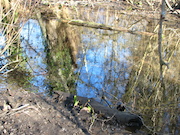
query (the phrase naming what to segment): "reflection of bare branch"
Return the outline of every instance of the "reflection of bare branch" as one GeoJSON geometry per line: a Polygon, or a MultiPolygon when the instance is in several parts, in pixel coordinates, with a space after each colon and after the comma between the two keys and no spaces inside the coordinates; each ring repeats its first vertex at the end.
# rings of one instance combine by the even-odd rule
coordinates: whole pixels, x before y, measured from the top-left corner
{"type": "Polygon", "coordinates": [[[131,24],[128,28],[129,30],[131,28],[136,24],[140,22],[143,22],[141,21],[145,18],[142,18],[138,20],[131,24]]]}
{"type": "Polygon", "coordinates": [[[22,39],[27,43],[25,44],[29,46],[29,49],[33,50],[39,57],[40,55],[39,51],[38,53],[36,49],[32,47],[28,40],[22,39]]]}
{"type": "MultiPolygon", "coordinates": [[[[0,6],[0,10],[2,10],[0,20],[1,18],[1,32],[2,34],[5,38],[5,44],[0,52],[0,56],[4,55],[7,51],[6,57],[4,58],[0,58],[0,61],[13,57],[21,53],[20,50],[20,31],[22,30],[25,20],[26,20],[31,17],[32,13],[36,10],[33,9],[41,2],[40,0],[36,0],[36,3],[33,3],[33,0],[29,0],[27,4],[27,1],[9,1],[5,0],[2,4],[1,2],[1,6],[5,8],[2,9],[0,6]],[[14,52],[18,52],[16,53],[14,55],[14,52]],[[32,3],[32,5],[30,4],[32,3]],[[20,24],[21,22],[21,26],[20,24]]],[[[0,69],[0,71],[2,71],[8,66],[21,61],[22,60],[14,60],[16,61],[9,62],[4,65],[0,69]]],[[[18,63],[18,64],[13,67],[13,68],[9,70],[4,73],[5,74],[14,70],[20,64],[18,63]]]]}
{"type": "Polygon", "coordinates": [[[4,58],[0,58],[0,61],[11,58],[18,55],[19,54],[23,52],[19,52],[17,53],[16,53],[12,55],[8,56],[4,58]]]}
{"type": "Polygon", "coordinates": [[[2,71],[8,66],[12,64],[20,62],[20,60],[18,60],[10,62],[3,66],[0,70],[0,73],[2,71]]]}

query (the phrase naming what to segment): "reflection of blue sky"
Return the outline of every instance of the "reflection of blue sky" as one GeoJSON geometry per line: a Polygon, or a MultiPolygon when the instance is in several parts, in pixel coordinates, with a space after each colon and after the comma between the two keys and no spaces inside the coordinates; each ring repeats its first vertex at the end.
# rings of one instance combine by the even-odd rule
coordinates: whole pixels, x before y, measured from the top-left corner
{"type": "MultiPolygon", "coordinates": [[[[7,59],[4,58],[7,57],[7,51],[4,52],[4,53],[3,53],[3,50],[6,44],[6,39],[5,36],[0,32],[0,58],[1,60],[0,60],[0,67],[4,66],[5,64],[7,64],[8,61],[7,61],[7,59]],[[3,54],[2,53],[3,53],[3,54]]],[[[4,70],[1,73],[4,72],[4,70]]]]}
{"type": "MultiPolygon", "coordinates": [[[[123,83],[124,79],[128,79],[129,74],[125,69],[129,67],[127,57],[131,55],[131,54],[128,48],[122,48],[122,46],[121,45],[126,43],[127,39],[125,39],[121,36],[119,35],[116,42],[119,43],[115,45],[110,37],[105,38],[105,40],[102,40],[102,35],[100,36],[93,35],[92,32],[86,33],[85,35],[85,33],[81,36],[82,40],[82,45],[84,49],[80,50],[79,51],[79,61],[77,62],[80,68],[78,69],[80,73],[79,77],[79,81],[77,81],[77,94],[81,96],[88,97],[93,98],[91,97],[97,98],[102,96],[103,94],[102,89],[111,94],[119,93],[119,96],[124,93],[125,87],[125,83],[123,83]],[[122,73],[125,76],[121,77],[122,73]]],[[[99,31],[102,32],[102,30],[99,31]]]]}
{"type": "MultiPolygon", "coordinates": [[[[6,51],[2,54],[4,48],[6,44],[6,39],[4,35],[0,32],[0,72],[1,74],[7,71],[7,70],[2,67],[8,63],[8,60],[4,58],[7,57],[7,51],[6,51]]],[[[6,82],[6,75],[1,75],[0,78],[0,90],[5,90],[6,88],[7,83],[6,82]]]]}
{"type": "Polygon", "coordinates": [[[32,85],[36,88],[38,88],[39,92],[41,92],[45,91],[46,87],[45,83],[46,79],[46,75],[45,77],[46,71],[46,65],[45,60],[46,56],[45,49],[45,42],[42,35],[41,29],[38,23],[38,21],[31,19],[24,24],[21,33],[21,41],[22,41],[21,45],[24,53],[23,52],[23,56],[27,58],[27,62],[26,67],[28,70],[32,72],[33,77],[31,81],[32,85]]]}

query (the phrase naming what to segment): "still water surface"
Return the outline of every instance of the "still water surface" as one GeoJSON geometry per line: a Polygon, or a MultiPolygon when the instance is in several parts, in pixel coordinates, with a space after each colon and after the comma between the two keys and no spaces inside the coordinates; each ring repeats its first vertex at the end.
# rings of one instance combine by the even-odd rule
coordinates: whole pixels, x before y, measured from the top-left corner
{"type": "Polygon", "coordinates": [[[29,19],[24,25],[20,34],[21,36],[21,45],[23,53],[23,58],[24,56],[26,58],[26,62],[25,67],[28,71],[30,71],[32,76],[33,76],[31,80],[29,80],[33,87],[34,88],[38,89],[39,92],[43,92],[43,91],[47,90],[46,75],[47,70],[46,69],[47,65],[46,60],[46,53],[45,48],[46,46],[41,29],[37,20],[29,19]]]}
{"type": "MultiPolygon", "coordinates": [[[[94,98],[99,101],[103,102],[107,105],[111,105],[119,103],[123,103],[130,108],[126,110],[138,111],[142,115],[145,120],[145,123],[154,129],[150,129],[160,133],[173,134],[179,134],[180,130],[180,114],[179,84],[179,80],[167,80],[167,82],[175,83],[172,86],[168,84],[167,86],[175,92],[165,91],[165,98],[157,94],[155,90],[158,84],[153,82],[159,77],[151,78],[155,72],[158,77],[158,72],[150,68],[156,69],[158,67],[157,52],[152,55],[156,57],[149,56],[152,50],[154,51],[157,47],[151,48],[150,39],[141,35],[133,35],[128,33],[124,33],[90,28],[76,27],[74,28],[79,30],[78,34],[80,38],[80,41],[78,45],[77,60],[76,58],[77,67],[74,71],[74,74],[78,75],[75,81],[75,88],[77,95],[85,97],[94,98]],[[159,98],[163,103],[157,103],[159,98]],[[152,62],[156,62],[153,66],[152,62]]],[[[27,88],[33,91],[46,92],[51,86],[51,79],[49,69],[53,67],[48,62],[48,56],[47,45],[43,36],[41,29],[37,20],[30,19],[22,26],[21,37],[21,44],[23,55],[25,62],[22,66],[30,73],[30,77],[27,80],[29,84],[27,88]]],[[[114,23],[113,16],[109,17],[110,22],[107,22],[107,17],[98,15],[94,21],[101,23],[106,22],[106,24],[117,26],[126,26],[128,22],[124,21],[114,23]]],[[[153,30],[153,26],[147,26],[151,23],[143,19],[142,22],[134,24],[132,21],[133,26],[130,28],[133,30],[138,30],[145,31],[152,28],[153,30]]],[[[170,75],[179,77],[172,69],[170,75]]],[[[1,88],[5,87],[7,82],[5,83],[1,83],[1,88]]],[[[1,40],[4,41],[4,36],[1,34],[1,40]]],[[[177,56],[179,51],[173,50],[177,56]]],[[[4,42],[1,42],[0,47],[4,46],[4,42]]],[[[4,62],[8,61],[0,61],[2,66],[4,62]]],[[[55,59],[56,55],[51,57],[55,59]]],[[[151,44],[155,46],[155,42],[151,44]]],[[[66,70],[62,68],[62,72],[66,70]]],[[[57,83],[61,83],[57,79],[57,83]]],[[[61,70],[60,68],[55,70],[61,70]]]]}

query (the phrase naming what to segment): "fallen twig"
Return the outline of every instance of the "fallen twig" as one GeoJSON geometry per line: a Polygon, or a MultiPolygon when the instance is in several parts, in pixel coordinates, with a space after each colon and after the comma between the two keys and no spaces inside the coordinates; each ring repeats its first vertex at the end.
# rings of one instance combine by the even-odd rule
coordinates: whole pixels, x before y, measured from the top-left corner
{"type": "Polygon", "coordinates": [[[23,112],[28,109],[33,109],[37,111],[39,110],[37,108],[33,106],[29,106],[29,104],[26,104],[17,108],[7,110],[4,112],[0,114],[1,117],[4,116],[12,115],[23,112]]]}

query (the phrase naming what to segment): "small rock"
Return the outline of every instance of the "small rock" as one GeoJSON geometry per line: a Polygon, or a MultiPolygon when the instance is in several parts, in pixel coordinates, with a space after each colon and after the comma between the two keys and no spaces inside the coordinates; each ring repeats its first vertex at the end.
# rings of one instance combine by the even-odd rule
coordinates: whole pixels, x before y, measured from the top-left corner
{"type": "Polygon", "coordinates": [[[6,134],[7,132],[6,128],[5,130],[4,128],[3,133],[6,134]]]}
{"type": "Polygon", "coordinates": [[[13,131],[12,133],[11,131],[10,135],[14,135],[13,131]]]}

